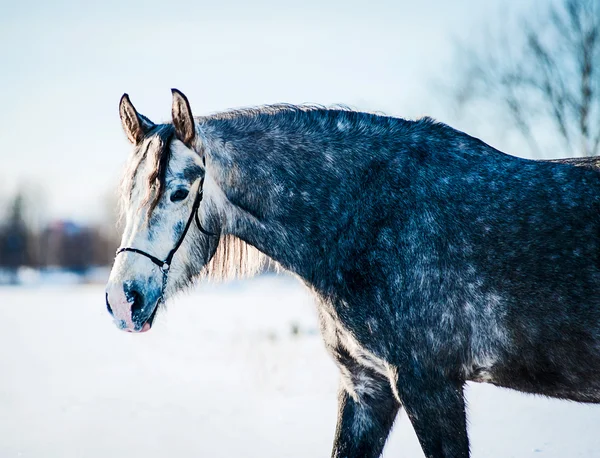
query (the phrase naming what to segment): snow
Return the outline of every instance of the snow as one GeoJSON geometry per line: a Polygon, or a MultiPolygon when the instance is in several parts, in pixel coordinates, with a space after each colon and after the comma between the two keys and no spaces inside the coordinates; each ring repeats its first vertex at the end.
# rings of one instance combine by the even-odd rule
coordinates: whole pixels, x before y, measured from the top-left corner
{"type": "MultiPolygon", "coordinates": [[[[105,310],[103,286],[75,285],[0,288],[0,457],[48,458],[161,457],[329,457],[335,425],[338,372],[326,353],[318,335],[315,309],[309,293],[292,277],[263,276],[256,279],[224,285],[204,285],[172,301],[151,332],[138,336],[117,331],[105,310]]],[[[600,407],[534,397],[475,383],[467,388],[473,458],[496,457],[595,457],[600,449],[600,407]]],[[[383,456],[394,457],[423,457],[406,415],[400,415],[383,456]]]]}
{"type": "Polygon", "coordinates": [[[29,267],[20,267],[16,270],[8,269],[0,267],[0,286],[5,285],[20,285],[29,287],[40,286],[68,286],[80,284],[98,283],[106,283],[109,277],[110,272],[110,268],[105,266],[93,266],[88,268],[83,272],[79,272],[59,267],[47,267],[40,269],[36,269],[29,267]]]}

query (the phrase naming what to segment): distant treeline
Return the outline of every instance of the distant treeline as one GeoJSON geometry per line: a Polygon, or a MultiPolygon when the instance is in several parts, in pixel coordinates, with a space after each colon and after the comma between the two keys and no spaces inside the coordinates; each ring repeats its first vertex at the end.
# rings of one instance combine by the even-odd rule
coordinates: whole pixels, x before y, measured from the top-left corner
{"type": "Polygon", "coordinates": [[[92,266],[111,265],[118,242],[114,231],[102,227],[83,225],[68,221],[57,221],[44,225],[40,228],[35,228],[28,224],[25,215],[25,200],[22,195],[17,195],[10,204],[5,218],[0,219],[0,268],[15,269],[22,266],[27,266],[36,268],[51,267],[58,267],[78,271],[83,271],[92,266]]]}

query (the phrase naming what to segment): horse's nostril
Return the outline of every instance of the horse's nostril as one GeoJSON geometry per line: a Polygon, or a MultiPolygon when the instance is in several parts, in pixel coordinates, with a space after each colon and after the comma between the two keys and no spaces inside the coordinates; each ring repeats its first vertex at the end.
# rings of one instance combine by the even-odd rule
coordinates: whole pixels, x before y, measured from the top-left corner
{"type": "Polygon", "coordinates": [[[105,294],[106,300],[106,306],[108,311],[111,316],[113,315],[113,312],[109,302],[108,295],[108,293],[105,294]]]}
{"type": "Polygon", "coordinates": [[[131,312],[132,316],[136,315],[137,313],[142,312],[141,311],[143,307],[143,298],[137,291],[133,290],[131,291],[130,291],[128,295],[128,299],[131,304],[131,312]]]}
{"type": "Polygon", "coordinates": [[[145,302],[144,297],[139,291],[139,286],[134,282],[126,282],[124,285],[124,292],[125,296],[130,308],[131,318],[135,323],[143,319],[145,302]]]}

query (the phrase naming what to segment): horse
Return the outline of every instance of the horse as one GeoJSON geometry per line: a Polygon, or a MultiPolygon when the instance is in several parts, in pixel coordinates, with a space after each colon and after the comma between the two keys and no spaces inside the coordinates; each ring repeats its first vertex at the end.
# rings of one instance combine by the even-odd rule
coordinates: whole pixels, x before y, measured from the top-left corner
{"type": "Polygon", "coordinates": [[[118,328],[131,332],[147,332],[165,301],[198,279],[251,275],[270,263],[296,276],[313,292],[326,348],[340,369],[339,408],[332,457],[379,457],[400,408],[405,409],[427,458],[466,458],[470,455],[463,388],[467,381],[483,382],[524,392],[588,403],[600,402],[600,176],[597,159],[539,161],[510,156],[469,135],[426,117],[414,121],[332,107],[276,105],[194,117],[187,97],[174,88],[171,123],[156,124],[137,112],[126,93],[120,100],[120,119],[133,149],[120,190],[125,227],[106,289],[106,304],[118,328]]]}

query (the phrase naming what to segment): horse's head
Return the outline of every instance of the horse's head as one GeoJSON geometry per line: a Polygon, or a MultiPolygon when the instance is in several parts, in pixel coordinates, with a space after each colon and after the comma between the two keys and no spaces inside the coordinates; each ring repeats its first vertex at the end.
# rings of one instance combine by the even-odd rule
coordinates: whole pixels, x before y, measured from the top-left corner
{"type": "Polygon", "coordinates": [[[218,244],[218,237],[212,237],[202,225],[215,232],[220,231],[217,218],[209,221],[205,202],[200,206],[205,170],[202,150],[188,101],[180,92],[173,90],[172,124],[155,124],[137,112],[126,94],[120,100],[120,116],[124,130],[134,147],[122,185],[122,209],[125,225],[120,248],[116,257],[106,289],[106,303],[118,326],[129,331],[146,331],[150,329],[160,303],[191,282],[212,257],[218,244]]]}

